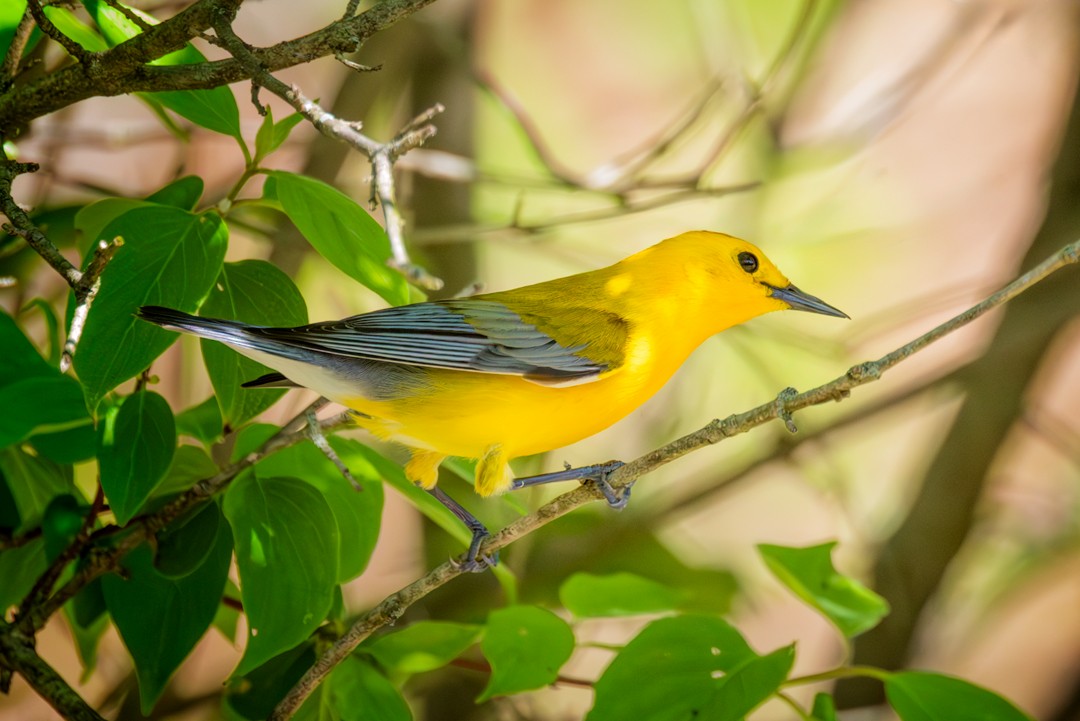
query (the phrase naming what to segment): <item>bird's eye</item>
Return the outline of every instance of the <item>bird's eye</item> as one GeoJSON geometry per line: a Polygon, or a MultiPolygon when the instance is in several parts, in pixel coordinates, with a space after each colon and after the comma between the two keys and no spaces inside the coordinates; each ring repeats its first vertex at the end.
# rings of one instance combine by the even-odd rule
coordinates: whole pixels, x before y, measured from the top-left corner
{"type": "Polygon", "coordinates": [[[758,268],[759,263],[757,257],[753,254],[749,252],[741,252],[737,257],[740,265],[745,272],[750,273],[754,273],[758,268]]]}

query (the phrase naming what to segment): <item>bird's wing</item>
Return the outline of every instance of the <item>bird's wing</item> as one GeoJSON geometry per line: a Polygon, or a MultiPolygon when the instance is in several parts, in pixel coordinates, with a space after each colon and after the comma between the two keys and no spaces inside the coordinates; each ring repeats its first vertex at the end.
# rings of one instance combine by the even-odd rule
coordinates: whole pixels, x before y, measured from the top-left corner
{"type": "Polygon", "coordinates": [[[537,383],[559,385],[586,382],[619,365],[626,338],[625,323],[599,310],[575,309],[574,319],[581,342],[562,344],[501,302],[471,298],[449,301],[431,302],[390,308],[331,322],[318,323],[294,328],[248,328],[245,332],[297,347],[343,356],[430,367],[522,376],[537,383]],[[583,324],[599,329],[595,336],[581,333],[583,324]]]}

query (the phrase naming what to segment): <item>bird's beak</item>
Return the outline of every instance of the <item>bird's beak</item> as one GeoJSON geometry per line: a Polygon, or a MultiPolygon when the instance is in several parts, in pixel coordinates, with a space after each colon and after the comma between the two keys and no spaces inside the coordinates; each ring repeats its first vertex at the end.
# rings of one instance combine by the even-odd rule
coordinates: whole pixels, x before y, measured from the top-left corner
{"type": "Polygon", "coordinates": [[[770,291],[769,296],[787,302],[791,309],[811,312],[850,319],[850,316],[820,299],[805,292],[792,285],[781,288],[769,285],[770,291]]]}

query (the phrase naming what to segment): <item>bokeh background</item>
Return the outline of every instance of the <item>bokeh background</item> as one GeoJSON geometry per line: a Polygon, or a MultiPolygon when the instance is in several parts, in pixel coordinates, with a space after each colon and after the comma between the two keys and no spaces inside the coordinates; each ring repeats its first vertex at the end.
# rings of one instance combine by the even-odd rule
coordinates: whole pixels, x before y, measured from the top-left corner
{"type": "MultiPolygon", "coordinates": [[[[388,139],[410,117],[437,102],[446,106],[433,141],[398,164],[399,192],[415,259],[447,282],[443,294],[503,289],[605,265],[684,229],[709,228],[754,239],[798,285],[850,313],[852,322],[802,314],[775,314],[710,339],[658,396],[616,427],[547,457],[524,460],[520,472],[636,456],[720,417],[766,402],[785,386],[807,389],[887,352],[970,305],[1080,234],[1080,115],[1074,110],[1080,8],[1067,0],[675,0],[442,0],[373,39],[354,58],[380,70],[358,74],[327,58],[280,74],[343,118],[363,120],[369,136],[388,139]]],[[[795,437],[775,423],[673,463],[640,482],[627,511],[583,508],[503,552],[526,600],[552,600],[559,582],[575,570],[626,570],[698,581],[704,592],[730,599],[731,618],[758,650],[798,641],[797,673],[830,669],[852,653],[857,662],[930,668],[957,674],[1003,693],[1039,720],[1080,720],[1080,325],[1080,278],[1066,270],[1039,289],[916,356],[843,403],[799,412],[795,437]],[[833,630],[771,579],[754,550],[757,543],[800,545],[837,539],[836,564],[889,596],[895,611],[885,626],[846,648],[833,630]]],[[[179,141],[134,97],[89,100],[37,123],[18,151],[45,171],[16,185],[22,202],[40,208],[92,200],[103,192],[143,196],[182,174],[206,178],[208,203],[221,198],[244,168],[233,141],[192,127],[189,142],[179,141]]],[[[591,692],[569,685],[474,707],[484,675],[454,667],[413,680],[409,696],[420,719],[575,719],[589,707],[591,692]]],[[[267,257],[296,278],[315,320],[379,308],[378,299],[309,251],[295,230],[252,214],[245,242],[232,241],[230,258],[267,257]]],[[[459,549],[391,491],[376,555],[368,571],[347,589],[350,609],[361,611],[459,549]]],[[[155,717],[215,719],[221,682],[240,655],[231,642],[212,631],[181,669],[155,717]]],[[[367,161],[302,125],[270,164],[314,175],[358,198],[368,197],[367,161]]],[[[243,5],[236,28],[246,41],[263,46],[318,28],[342,13],[340,0],[264,0],[243,5]]],[[[97,672],[79,692],[117,718],[139,718],[130,663],[114,630],[103,640],[97,672]]],[[[507,599],[488,573],[457,580],[411,610],[409,618],[477,619],[507,599]]],[[[205,399],[210,392],[196,344],[183,341],[154,367],[159,389],[179,408],[205,399]]],[[[59,615],[39,640],[43,656],[74,683],[81,672],[59,615]]],[[[463,482],[448,476],[444,486],[493,527],[514,518],[515,502],[474,500],[463,482]]],[[[49,719],[53,713],[24,686],[0,702],[0,719],[49,719]]],[[[39,283],[0,291],[0,302],[10,312],[36,294],[62,301],[66,290],[44,271],[39,283]]],[[[578,639],[621,644],[644,622],[619,620],[580,625],[578,639]]],[[[844,719],[888,718],[875,704],[880,688],[849,686],[838,692],[853,707],[844,719]]],[[[593,648],[576,654],[563,674],[595,679],[610,654],[593,648]]],[[[296,390],[266,415],[285,420],[312,399],[296,390]]],[[[259,125],[245,86],[237,88],[248,138],[259,125]]],[[[754,714],[760,721],[791,718],[791,709],[776,704],[754,714]]],[[[542,489],[518,499],[531,508],[559,489],[542,489]]],[[[136,4],[168,15],[184,5],[136,4]]]]}

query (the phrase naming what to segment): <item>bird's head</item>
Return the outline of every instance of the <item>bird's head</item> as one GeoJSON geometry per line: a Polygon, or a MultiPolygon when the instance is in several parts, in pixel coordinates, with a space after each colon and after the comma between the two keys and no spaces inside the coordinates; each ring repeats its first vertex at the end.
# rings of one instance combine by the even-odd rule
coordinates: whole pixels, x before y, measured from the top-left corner
{"type": "Polygon", "coordinates": [[[724,234],[706,231],[693,231],[673,238],[660,245],[668,245],[667,250],[683,256],[689,280],[698,286],[708,307],[712,308],[723,321],[724,328],[771,311],[792,309],[845,318],[849,318],[845,313],[795,286],[758,247],[747,241],[724,234]]]}

